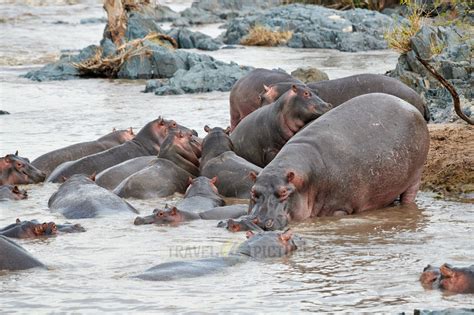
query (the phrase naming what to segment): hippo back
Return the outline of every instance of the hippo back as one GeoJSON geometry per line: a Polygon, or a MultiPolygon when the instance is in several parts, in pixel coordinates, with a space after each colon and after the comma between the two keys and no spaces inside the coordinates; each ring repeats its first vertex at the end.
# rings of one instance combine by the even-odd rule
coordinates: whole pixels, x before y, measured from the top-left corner
{"type": "Polygon", "coordinates": [[[6,237],[0,235],[0,270],[23,270],[32,268],[37,267],[45,267],[42,263],[35,258],[30,255],[26,250],[14,242],[10,240],[6,237]]]}

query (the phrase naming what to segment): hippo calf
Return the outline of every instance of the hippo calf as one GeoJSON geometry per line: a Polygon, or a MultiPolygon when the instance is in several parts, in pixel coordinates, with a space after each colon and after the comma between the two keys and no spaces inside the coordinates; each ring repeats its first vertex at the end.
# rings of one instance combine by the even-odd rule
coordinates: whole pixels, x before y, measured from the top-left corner
{"type": "Polygon", "coordinates": [[[440,289],[455,293],[474,293],[474,265],[467,267],[454,267],[448,264],[444,264],[439,268],[429,265],[424,268],[423,272],[420,278],[420,281],[423,287],[427,289],[440,289]]]}
{"type": "Polygon", "coordinates": [[[274,158],[289,139],[308,123],[319,117],[332,108],[331,105],[323,101],[310,90],[300,86],[292,85],[292,87],[275,102],[266,106],[262,107],[245,117],[231,133],[230,138],[233,144],[235,153],[250,162],[260,167],[264,167],[274,158]]]}
{"type": "Polygon", "coordinates": [[[14,185],[1,185],[0,188],[0,201],[5,200],[20,200],[25,199],[29,196],[28,195],[26,190],[19,189],[18,186],[14,185]]]}
{"type": "Polygon", "coordinates": [[[22,247],[11,240],[4,236],[0,235],[0,270],[8,270],[12,271],[19,270],[24,270],[37,267],[45,267],[42,263],[32,256],[22,247]]]}
{"type": "Polygon", "coordinates": [[[48,204],[51,211],[62,213],[67,219],[92,218],[101,215],[109,215],[119,213],[138,213],[136,209],[128,203],[113,193],[99,186],[90,178],[83,174],[76,174],[66,180],[50,198],[48,204]]]}
{"type": "Polygon", "coordinates": [[[0,185],[9,185],[31,184],[38,183],[44,181],[46,175],[40,170],[35,167],[30,163],[29,159],[19,156],[18,151],[14,154],[8,154],[4,157],[0,159],[0,185]]]}
{"type": "Polygon", "coordinates": [[[34,238],[42,236],[48,236],[55,235],[59,232],[64,233],[72,233],[85,232],[85,229],[79,224],[72,224],[68,223],[56,225],[54,222],[47,222],[41,223],[37,220],[31,220],[21,221],[17,218],[16,222],[5,227],[0,229],[0,234],[12,238],[34,238]]]}
{"type": "Polygon", "coordinates": [[[134,138],[134,134],[132,128],[125,130],[114,130],[110,133],[93,141],[78,143],[55,150],[44,154],[32,161],[32,165],[41,170],[48,176],[56,167],[65,162],[76,160],[83,157],[100,152],[121,144],[134,138]]]}
{"type": "Polygon", "coordinates": [[[271,163],[266,166],[258,176],[251,192],[251,199],[249,205],[250,214],[258,225],[265,229],[282,229],[291,221],[301,221],[312,217],[353,214],[368,210],[386,207],[399,198],[402,203],[413,203],[419,186],[423,166],[427,156],[429,145],[429,136],[426,124],[420,112],[405,101],[391,95],[379,93],[373,93],[356,97],[330,111],[307,126],[290,140],[271,163]]]}
{"type": "Polygon", "coordinates": [[[228,267],[248,261],[250,259],[262,259],[279,258],[287,255],[296,250],[303,242],[298,236],[294,236],[290,230],[283,232],[264,232],[256,234],[248,231],[247,240],[232,250],[228,256],[210,258],[192,261],[180,261],[164,263],[158,265],[147,270],[142,274],[134,277],[144,280],[155,281],[165,281],[203,276],[221,271],[228,267]]]}
{"type": "Polygon", "coordinates": [[[210,179],[204,176],[200,176],[194,179],[190,178],[188,180],[188,186],[184,195],[184,199],[177,204],[177,207],[181,210],[195,212],[200,212],[214,208],[219,206],[223,206],[225,203],[218,191],[217,187],[215,185],[217,177],[210,179]]]}

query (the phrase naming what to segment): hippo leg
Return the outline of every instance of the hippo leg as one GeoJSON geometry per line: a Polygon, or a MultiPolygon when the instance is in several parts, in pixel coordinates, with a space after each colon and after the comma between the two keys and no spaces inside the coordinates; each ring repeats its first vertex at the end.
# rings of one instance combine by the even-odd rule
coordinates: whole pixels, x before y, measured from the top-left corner
{"type": "Polygon", "coordinates": [[[421,183],[421,171],[419,171],[418,174],[413,182],[407,189],[407,190],[400,195],[400,200],[401,204],[410,204],[415,202],[415,200],[419,187],[421,183]]]}

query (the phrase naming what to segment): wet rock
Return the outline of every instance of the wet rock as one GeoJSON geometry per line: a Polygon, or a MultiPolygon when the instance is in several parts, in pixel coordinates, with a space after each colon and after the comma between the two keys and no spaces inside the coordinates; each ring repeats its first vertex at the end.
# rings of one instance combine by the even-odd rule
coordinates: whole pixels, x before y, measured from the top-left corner
{"type": "Polygon", "coordinates": [[[9,112],[2,110],[0,110],[0,115],[6,115],[11,114],[9,112]]]}
{"type": "Polygon", "coordinates": [[[164,85],[162,83],[160,80],[148,80],[146,83],[145,90],[142,92],[147,93],[153,93],[159,88],[164,85]]]}
{"type": "Polygon", "coordinates": [[[115,45],[109,38],[105,38],[101,40],[100,45],[103,51],[102,52],[102,58],[113,56],[116,52],[117,50],[115,45]]]}
{"type": "Polygon", "coordinates": [[[137,12],[133,12],[129,14],[127,22],[127,30],[125,36],[128,41],[143,38],[150,33],[154,32],[159,33],[166,33],[157,25],[153,16],[145,15],[137,12]]]}
{"type": "Polygon", "coordinates": [[[181,48],[188,49],[195,48],[203,50],[217,50],[223,45],[222,42],[218,41],[207,35],[199,32],[193,32],[187,29],[183,28],[177,28],[169,31],[168,35],[174,38],[178,44],[178,47],[181,48]]]}
{"type": "MultiPolygon", "coordinates": [[[[415,309],[413,313],[413,315],[470,315],[474,314],[474,308],[446,308],[448,309],[438,310],[430,310],[424,309],[426,310],[415,309]]],[[[404,312],[403,312],[402,314],[408,314],[404,312]]]]}
{"type": "Polygon", "coordinates": [[[174,25],[179,26],[186,26],[192,24],[209,24],[222,22],[222,19],[216,14],[212,12],[207,11],[197,7],[192,7],[184,10],[181,14],[181,18],[175,21],[174,25]]]}
{"type": "Polygon", "coordinates": [[[470,108],[473,103],[473,88],[474,80],[472,76],[473,63],[469,53],[474,43],[472,39],[465,40],[463,32],[455,27],[445,27],[423,26],[411,41],[412,51],[400,56],[395,70],[389,71],[389,75],[399,79],[425,97],[430,109],[432,121],[437,122],[449,122],[459,119],[454,112],[452,98],[450,94],[424,67],[416,58],[415,51],[419,53],[422,58],[429,61],[432,66],[446,79],[453,85],[460,96],[462,109],[467,116],[474,117],[470,108]]]}
{"type": "Polygon", "coordinates": [[[85,18],[80,20],[80,24],[94,24],[107,23],[107,19],[104,17],[100,17],[102,18],[85,18]]]}
{"type": "Polygon", "coordinates": [[[292,76],[300,80],[305,83],[312,82],[316,82],[320,81],[329,80],[329,79],[328,75],[324,72],[314,67],[300,67],[290,73],[292,76]]]}
{"type": "Polygon", "coordinates": [[[351,52],[387,48],[387,44],[383,38],[383,31],[390,25],[395,23],[393,19],[379,12],[362,9],[357,9],[345,11],[339,11],[312,5],[293,4],[284,6],[274,7],[259,13],[255,13],[230,21],[224,37],[224,44],[238,44],[244,36],[248,34],[250,29],[256,25],[261,25],[272,30],[285,31],[289,30],[293,32],[293,37],[288,41],[287,45],[294,48],[328,48],[351,52]]]}
{"type": "Polygon", "coordinates": [[[163,5],[157,5],[155,8],[155,18],[157,22],[171,22],[179,18],[180,14],[174,11],[167,6],[163,5]]]}

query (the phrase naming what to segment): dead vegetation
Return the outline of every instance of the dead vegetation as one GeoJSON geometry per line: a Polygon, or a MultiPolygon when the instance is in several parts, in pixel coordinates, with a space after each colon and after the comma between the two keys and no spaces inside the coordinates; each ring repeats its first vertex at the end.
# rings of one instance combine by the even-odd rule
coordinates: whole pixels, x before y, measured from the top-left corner
{"type": "Polygon", "coordinates": [[[282,0],[283,4],[300,3],[308,4],[321,5],[330,8],[340,10],[345,10],[357,8],[363,8],[367,9],[380,11],[387,7],[399,4],[399,0],[282,0]]]}
{"type": "Polygon", "coordinates": [[[276,46],[284,44],[292,37],[293,33],[292,31],[274,31],[267,28],[261,25],[257,25],[250,29],[249,34],[242,39],[241,42],[242,45],[255,46],[276,46]]]}

